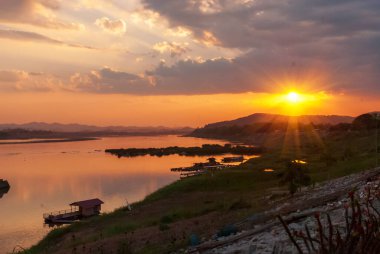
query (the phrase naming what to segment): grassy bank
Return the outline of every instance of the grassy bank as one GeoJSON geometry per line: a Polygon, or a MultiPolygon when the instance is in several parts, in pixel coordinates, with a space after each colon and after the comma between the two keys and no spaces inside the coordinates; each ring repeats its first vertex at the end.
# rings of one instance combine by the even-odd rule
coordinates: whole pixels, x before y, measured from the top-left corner
{"type": "MultiPolygon", "coordinates": [[[[209,238],[216,234],[223,234],[226,227],[256,213],[270,208],[274,203],[268,202],[276,199],[271,193],[275,190],[286,190],[286,186],[279,186],[281,176],[285,169],[286,161],[295,159],[306,160],[313,183],[342,176],[370,168],[375,167],[375,132],[320,132],[313,130],[302,132],[294,130],[285,133],[273,133],[260,138],[267,151],[261,157],[252,159],[235,168],[206,174],[181,180],[165,187],[148,196],[142,201],[133,205],[132,212],[122,208],[112,213],[103,215],[89,220],[76,223],[70,226],[54,230],[38,244],[24,253],[165,253],[187,247],[192,239],[209,238]],[[264,169],[274,169],[274,172],[264,172],[264,169]]],[[[256,137],[246,137],[247,141],[255,142],[256,137]]]]}

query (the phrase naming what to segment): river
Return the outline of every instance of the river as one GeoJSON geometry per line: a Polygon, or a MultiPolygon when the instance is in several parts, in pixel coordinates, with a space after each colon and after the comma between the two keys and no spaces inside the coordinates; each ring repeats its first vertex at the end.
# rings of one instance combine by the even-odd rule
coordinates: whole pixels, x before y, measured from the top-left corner
{"type": "MultiPolygon", "coordinates": [[[[120,158],[104,153],[104,149],[111,148],[135,148],[178,146],[199,146],[203,144],[223,144],[223,141],[173,136],[156,136],[152,137],[120,137],[104,138],[97,140],[62,143],[48,143],[0,145],[0,178],[8,180],[11,186],[10,190],[0,198],[0,253],[10,253],[17,245],[26,248],[36,243],[52,229],[44,225],[42,216],[44,212],[50,212],[69,208],[68,204],[77,201],[100,197],[105,203],[102,207],[102,212],[109,212],[130,202],[141,200],[147,195],[168,184],[179,179],[179,174],[171,172],[170,168],[176,167],[189,166],[196,162],[203,162],[208,157],[188,157],[173,155],[159,158],[147,156],[128,158],[120,158]]],[[[215,158],[221,159],[221,155],[215,158]]]]}

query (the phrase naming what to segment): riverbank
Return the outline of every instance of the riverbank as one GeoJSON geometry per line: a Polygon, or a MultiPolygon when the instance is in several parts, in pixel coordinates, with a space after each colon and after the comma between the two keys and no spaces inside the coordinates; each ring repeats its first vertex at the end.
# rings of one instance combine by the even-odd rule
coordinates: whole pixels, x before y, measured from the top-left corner
{"type": "Polygon", "coordinates": [[[112,213],[103,215],[96,218],[52,231],[44,240],[25,253],[66,253],[80,250],[80,253],[91,253],[101,250],[105,253],[115,252],[124,253],[165,253],[176,250],[187,248],[191,242],[203,242],[217,234],[222,234],[229,225],[236,225],[240,222],[268,210],[275,209],[278,201],[288,197],[286,193],[288,187],[279,185],[282,173],[285,169],[285,162],[290,158],[303,160],[307,162],[310,176],[315,183],[348,175],[373,167],[375,163],[372,144],[374,139],[372,133],[301,133],[293,132],[286,135],[279,133],[268,135],[265,142],[266,151],[261,157],[252,159],[237,167],[181,180],[167,186],[148,196],[142,201],[132,205],[132,211],[121,208],[112,213]]]}
{"type": "MultiPolygon", "coordinates": [[[[208,157],[188,157],[175,155],[163,157],[150,157],[118,158],[103,152],[106,147],[140,147],[144,145],[148,147],[185,146],[200,146],[204,143],[224,143],[214,140],[206,140],[173,136],[156,136],[152,137],[124,137],[102,138],[98,140],[79,142],[9,145],[0,146],[0,156],[1,160],[0,177],[8,180],[12,187],[9,192],[0,199],[0,223],[2,227],[0,234],[0,254],[11,253],[14,247],[19,245],[27,249],[42,239],[52,228],[43,226],[42,214],[48,212],[67,208],[71,202],[94,198],[98,198],[106,202],[102,207],[102,212],[111,212],[125,204],[127,199],[131,203],[141,200],[154,191],[175,181],[179,178],[179,173],[170,172],[170,168],[175,167],[190,166],[197,162],[206,161],[208,157]],[[21,228],[23,233],[19,234],[21,228]],[[28,193],[27,198],[24,193],[28,193]]],[[[217,160],[221,160],[223,156],[216,156],[217,160]]]]}

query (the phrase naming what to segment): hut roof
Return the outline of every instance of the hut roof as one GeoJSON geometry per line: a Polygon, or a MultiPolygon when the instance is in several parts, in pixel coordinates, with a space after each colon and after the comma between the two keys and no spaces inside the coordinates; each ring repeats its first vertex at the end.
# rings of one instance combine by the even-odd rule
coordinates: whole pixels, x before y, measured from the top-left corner
{"type": "Polygon", "coordinates": [[[104,202],[97,198],[96,199],[92,199],[88,200],[78,201],[70,204],[70,206],[88,207],[91,207],[99,205],[104,204],[104,202]]]}

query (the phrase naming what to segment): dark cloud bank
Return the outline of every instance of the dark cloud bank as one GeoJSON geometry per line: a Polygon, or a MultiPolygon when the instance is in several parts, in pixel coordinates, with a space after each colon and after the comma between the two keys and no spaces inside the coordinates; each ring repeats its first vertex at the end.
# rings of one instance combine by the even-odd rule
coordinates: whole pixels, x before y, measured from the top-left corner
{"type": "Polygon", "coordinates": [[[294,79],[294,81],[315,83],[315,89],[366,92],[380,92],[380,14],[380,1],[376,0],[359,1],[353,0],[287,0],[283,1],[273,0],[257,0],[253,1],[225,0],[206,1],[144,0],[145,8],[151,9],[166,17],[172,26],[181,26],[190,29],[198,39],[202,40],[206,30],[214,36],[221,47],[241,49],[248,53],[230,61],[222,59],[200,63],[188,61],[182,61],[171,67],[160,66],[151,73],[158,78],[157,86],[169,86],[173,89],[181,89],[190,93],[264,91],[278,85],[282,78],[294,79]]]}
{"type": "Polygon", "coordinates": [[[316,90],[356,92],[362,94],[380,92],[380,47],[380,1],[376,0],[357,1],[353,0],[289,0],[285,1],[271,0],[216,0],[212,1],[174,0],[143,0],[145,8],[153,10],[169,20],[171,27],[181,26],[191,30],[198,40],[208,40],[211,33],[214,43],[223,48],[239,49],[246,53],[234,59],[216,59],[199,62],[192,60],[182,60],[171,66],[162,63],[154,69],[146,72],[144,77],[135,76],[132,80],[130,74],[125,73],[125,77],[117,72],[107,75],[98,75],[97,92],[120,92],[136,94],[198,94],[256,92],[274,91],[284,80],[293,80],[295,85],[308,83],[316,90]]]}

